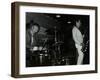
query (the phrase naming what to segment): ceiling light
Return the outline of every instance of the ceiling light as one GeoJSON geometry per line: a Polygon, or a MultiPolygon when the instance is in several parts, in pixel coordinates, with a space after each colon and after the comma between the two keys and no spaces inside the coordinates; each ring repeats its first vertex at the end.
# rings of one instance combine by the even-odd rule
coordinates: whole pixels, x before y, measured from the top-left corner
{"type": "Polygon", "coordinates": [[[56,15],[57,18],[60,18],[62,16],[60,15],[56,15]]]}

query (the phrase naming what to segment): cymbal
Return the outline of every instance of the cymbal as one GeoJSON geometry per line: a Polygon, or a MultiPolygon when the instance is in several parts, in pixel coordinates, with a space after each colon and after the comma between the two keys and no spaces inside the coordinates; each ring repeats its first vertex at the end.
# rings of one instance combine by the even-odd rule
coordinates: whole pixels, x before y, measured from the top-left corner
{"type": "Polygon", "coordinates": [[[53,27],[48,29],[45,31],[52,30],[54,31],[55,30],[60,30],[60,29],[56,27],[53,27]]]}
{"type": "Polygon", "coordinates": [[[53,44],[53,46],[56,46],[61,45],[65,42],[60,41],[53,44]]]}

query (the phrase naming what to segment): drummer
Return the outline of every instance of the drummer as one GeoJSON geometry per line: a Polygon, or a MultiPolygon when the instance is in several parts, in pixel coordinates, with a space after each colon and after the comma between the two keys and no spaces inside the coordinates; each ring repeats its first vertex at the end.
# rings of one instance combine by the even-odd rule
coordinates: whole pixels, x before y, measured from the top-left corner
{"type": "Polygon", "coordinates": [[[35,48],[36,49],[37,42],[36,37],[37,33],[39,32],[40,28],[39,24],[35,23],[33,22],[35,21],[31,21],[29,25],[27,26],[26,35],[26,49],[31,50],[29,51],[33,51],[34,46],[35,48]]]}

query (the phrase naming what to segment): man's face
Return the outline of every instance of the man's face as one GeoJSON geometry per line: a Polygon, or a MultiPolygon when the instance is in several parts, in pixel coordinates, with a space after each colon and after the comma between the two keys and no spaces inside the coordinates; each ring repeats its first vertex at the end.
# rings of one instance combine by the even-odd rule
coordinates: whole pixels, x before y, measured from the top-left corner
{"type": "Polygon", "coordinates": [[[78,29],[81,25],[81,21],[79,20],[75,22],[77,23],[76,24],[76,25],[78,29]]]}
{"type": "Polygon", "coordinates": [[[37,32],[38,30],[38,26],[37,25],[33,25],[31,28],[31,34],[33,34],[37,32]]]}

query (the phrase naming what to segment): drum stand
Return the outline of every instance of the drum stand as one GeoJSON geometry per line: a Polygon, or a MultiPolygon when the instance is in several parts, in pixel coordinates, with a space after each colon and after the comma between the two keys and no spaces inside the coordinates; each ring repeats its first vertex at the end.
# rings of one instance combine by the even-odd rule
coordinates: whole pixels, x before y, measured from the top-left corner
{"type": "Polygon", "coordinates": [[[60,64],[61,56],[61,44],[64,42],[59,41],[57,37],[58,37],[57,33],[57,29],[55,25],[54,32],[55,32],[54,36],[55,34],[54,41],[56,43],[53,44],[54,48],[54,60],[55,58],[54,63],[55,65],[59,65],[60,64]]]}

